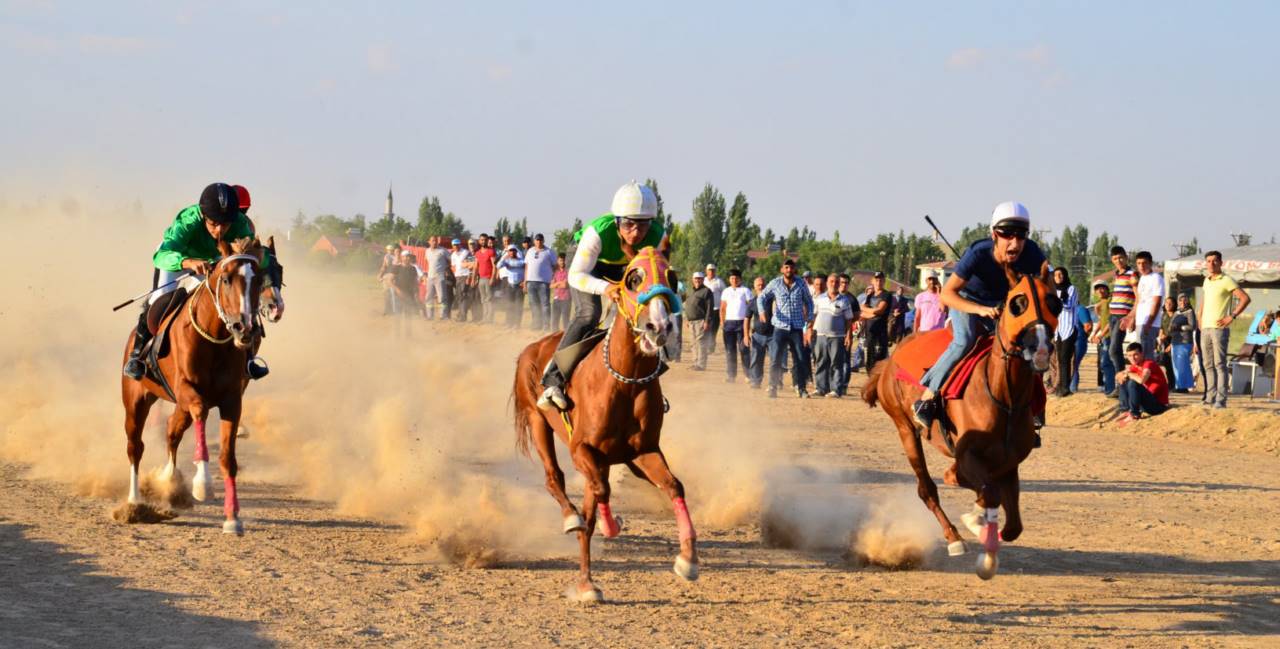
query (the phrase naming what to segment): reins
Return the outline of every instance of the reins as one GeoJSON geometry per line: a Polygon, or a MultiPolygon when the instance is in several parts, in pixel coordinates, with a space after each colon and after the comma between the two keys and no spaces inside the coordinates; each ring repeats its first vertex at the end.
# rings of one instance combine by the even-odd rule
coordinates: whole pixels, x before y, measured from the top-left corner
{"type": "MultiPolygon", "coordinates": [[[[992,390],[990,377],[988,373],[984,382],[987,395],[1000,412],[1005,415],[1005,424],[1004,447],[1007,452],[1011,448],[1013,431],[1012,427],[1013,417],[1015,413],[1029,407],[1034,399],[1034,392],[1024,403],[1016,405],[1011,402],[1008,406],[998,398],[992,390]]],[[[1012,397],[1011,359],[1017,359],[1022,346],[1016,342],[1006,345],[1001,327],[999,325],[999,318],[1003,318],[1004,312],[1001,307],[1001,314],[996,321],[994,336],[1000,348],[1000,357],[1004,364],[1005,385],[1012,397]]],[[[1032,285],[1029,292],[1036,319],[1032,324],[1047,325],[1043,318],[1043,313],[1038,293],[1032,285]]],[[[990,364],[990,356],[986,361],[990,364]]]]}
{"type": "Polygon", "coordinates": [[[210,288],[209,284],[215,272],[225,264],[235,260],[244,260],[259,266],[260,260],[252,255],[242,253],[228,256],[223,258],[218,261],[213,272],[201,282],[187,304],[188,317],[197,333],[208,342],[218,345],[225,344],[233,340],[233,336],[230,332],[230,318],[223,309],[220,297],[221,283],[215,288],[210,288]],[[217,338],[201,327],[195,317],[193,309],[197,298],[195,294],[203,287],[213,300],[216,313],[230,333],[224,338],[217,338]]]}

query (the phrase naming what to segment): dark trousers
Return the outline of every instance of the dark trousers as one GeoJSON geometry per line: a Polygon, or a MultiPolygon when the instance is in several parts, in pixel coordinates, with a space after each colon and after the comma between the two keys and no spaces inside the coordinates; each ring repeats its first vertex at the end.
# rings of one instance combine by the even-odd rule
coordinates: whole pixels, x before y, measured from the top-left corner
{"type": "Polygon", "coordinates": [[[571,302],[567,298],[566,300],[553,300],[551,308],[551,328],[556,331],[564,329],[568,325],[570,313],[571,302]]]}
{"type": "Polygon", "coordinates": [[[1058,377],[1055,392],[1058,396],[1068,396],[1071,392],[1070,388],[1074,363],[1076,331],[1071,336],[1064,340],[1060,340],[1055,343],[1058,362],[1058,377]]]}
{"type": "Polygon", "coordinates": [[[771,352],[772,336],[753,331],[751,335],[750,348],[750,360],[746,368],[746,373],[753,386],[760,386],[763,380],[763,372],[765,364],[765,359],[771,352]]]}
{"type": "Polygon", "coordinates": [[[816,389],[819,393],[834,392],[842,395],[841,380],[842,364],[845,354],[845,350],[842,336],[814,336],[812,346],[815,365],[814,382],[816,389]]]}
{"type": "Polygon", "coordinates": [[[723,330],[723,339],[726,358],[727,377],[731,380],[736,379],[739,359],[740,357],[745,374],[750,363],[749,347],[744,338],[744,324],[742,320],[729,320],[724,323],[723,330]]]}
{"type": "Polygon", "coordinates": [[[887,328],[879,330],[873,328],[867,331],[865,339],[865,354],[864,365],[867,373],[870,374],[876,363],[887,358],[889,345],[887,328]]]}
{"type": "Polygon", "coordinates": [[[805,388],[807,378],[802,358],[803,336],[801,331],[775,328],[772,338],[772,360],[770,370],[770,387],[775,389],[781,386],[784,360],[789,350],[792,358],[791,369],[791,376],[794,387],[801,390],[805,388]]]}
{"type": "Polygon", "coordinates": [[[713,308],[708,314],[706,319],[708,324],[709,353],[715,352],[715,342],[717,334],[720,330],[720,316],[718,308],[713,308]]]}
{"type": "Polygon", "coordinates": [[[1143,413],[1153,416],[1163,413],[1168,407],[1158,402],[1154,395],[1141,384],[1133,380],[1125,380],[1119,387],[1119,398],[1121,410],[1126,411],[1136,417],[1143,413]]]}
{"type": "MultiPolygon", "coordinates": [[[[1127,332],[1121,329],[1120,324],[1121,316],[1111,315],[1109,319],[1111,330],[1109,337],[1109,347],[1108,351],[1112,367],[1115,368],[1124,368],[1128,366],[1127,362],[1124,357],[1124,339],[1127,332]]],[[[1121,370],[1115,369],[1113,373],[1121,370]]]]}

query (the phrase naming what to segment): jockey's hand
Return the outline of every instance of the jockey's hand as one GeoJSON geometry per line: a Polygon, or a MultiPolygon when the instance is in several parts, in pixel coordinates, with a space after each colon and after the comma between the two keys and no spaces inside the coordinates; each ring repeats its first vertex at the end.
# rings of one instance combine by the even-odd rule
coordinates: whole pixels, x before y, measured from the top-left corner
{"type": "Polygon", "coordinates": [[[604,294],[605,298],[615,302],[621,300],[621,284],[610,283],[606,289],[604,294]]]}
{"type": "Polygon", "coordinates": [[[200,276],[207,276],[211,270],[211,265],[207,260],[193,258],[189,258],[182,261],[181,265],[182,269],[191,271],[193,273],[200,276]]]}
{"type": "Polygon", "coordinates": [[[993,320],[999,317],[999,311],[997,307],[989,306],[979,306],[975,314],[976,315],[993,320]]]}

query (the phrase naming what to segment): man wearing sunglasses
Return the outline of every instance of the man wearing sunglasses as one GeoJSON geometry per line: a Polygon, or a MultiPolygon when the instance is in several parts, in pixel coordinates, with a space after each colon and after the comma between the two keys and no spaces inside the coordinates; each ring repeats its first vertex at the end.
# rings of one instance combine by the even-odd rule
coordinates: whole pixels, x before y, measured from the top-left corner
{"type": "MultiPolygon", "coordinates": [[[[574,235],[578,247],[568,270],[568,280],[574,313],[558,346],[557,352],[577,343],[599,325],[602,314],[602,295],[613,301],[619,297],[620,283],[627,266],[639,250],[652,246],[665,256],[669,253],[669,242],[661,224],[654,222],[658,209],[657,198],[651,188],[633,181],[622,186],[614,195],[611,212],[591,221],[574,235]]],[[[563,410],[568,407],[563,388],[574,368],[558,368],[553,356],[544,372],[541,382],[545,389],[538,401],[538,406],[545,410],[556,408],[563,410]]]]}
{"type": "Polygon", "coordinates": [[[1048,260],[1037,243],[1029,239],[1030,218],[1028,209],[1019,202],[1005,202],[996,206],[991,219],[991,237],[974,243],[967,249],[943,287],[940,298],[943,305],[949,309],[952,325],[953,340],[921,380],[926,389],[913,407],[915,420],[927,430],[932,426],[941,405],[937,395],[954,366],[966,355],[980,337],[993,331],[998,305],[1003,304],[1010,289],[1005,268],[1010,267],[1014,273],[1048,276],[1048,260]]]}

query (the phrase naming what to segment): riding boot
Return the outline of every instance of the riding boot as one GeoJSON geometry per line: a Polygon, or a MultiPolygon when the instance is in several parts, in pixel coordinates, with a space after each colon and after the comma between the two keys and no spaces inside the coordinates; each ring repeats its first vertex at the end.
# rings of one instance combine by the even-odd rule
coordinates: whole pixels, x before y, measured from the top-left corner
{"type": "Polygon", "coordinates": [[[936,418],[941,399],[937,395],[936,397],[926,400],[922,399],[915,402],[912,408],[914,421],[921,426],[926,432],[930,430],[936,418]]]}
{"type": "Polygon", "coordinates": [[[123,369],[123,374],[131,379],[140,380],[144,374],[146,369],[141,357],[142,349],[152,337],[147,324],[147,313],[145,308],[139,317],[135,333],[134,343],[128,359],[123,369]]]}
{"type": "Polygon", "coordinates": [[[553,359],[548,362],[540,381],[545,388],[536,405],[541,409],[548,410],[555,408],[565,411],[568,407],[568,401],[563,389],[566,380],[553,359]]]}

